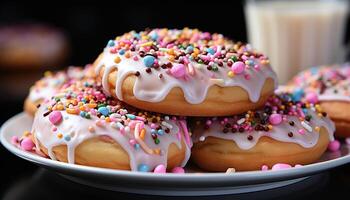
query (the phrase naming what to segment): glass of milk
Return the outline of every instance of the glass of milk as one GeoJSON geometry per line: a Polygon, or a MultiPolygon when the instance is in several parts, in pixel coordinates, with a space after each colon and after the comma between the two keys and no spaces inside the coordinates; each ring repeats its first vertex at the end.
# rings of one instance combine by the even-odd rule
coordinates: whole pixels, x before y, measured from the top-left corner
{"type": "Polygon", "coordinates": [[[253,47],[267,55],[270,59],[271,64],[278,76],[280,83],[286,83],[294,75],[301,70],[310,67],[319,65],[332,64],[339,62],[343,62],[345,57],[345,47],[344,42],[345,28],[348,11],[348,1],[344,0],[295,0],[291,1],[285,0],[247,0],[245,6],[245,11],[248,33],[248,39],[253,47]]]}

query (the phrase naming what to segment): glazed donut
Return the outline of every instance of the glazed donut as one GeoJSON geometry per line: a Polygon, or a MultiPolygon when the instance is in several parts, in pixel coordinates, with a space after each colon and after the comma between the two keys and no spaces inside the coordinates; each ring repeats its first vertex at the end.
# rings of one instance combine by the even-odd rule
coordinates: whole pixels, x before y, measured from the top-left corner
{"type": "Polygon", "coordinates": [[[259,170],[263,166],[271,167],[276,164],[281,163],[285,163],[290,165],[307,164],[314,162],[324,153],[327,148],[329,141],[333,141],[334,125],[322,110],[318,104],[312,104],[292,101],[289,93],[270,96],[264,107],[254,111],[248,111],[242,114],[229,117],[224,117],[204,118],[196,119],[193,128],[193,137],[192,160],[200,167],[209,171],[226,171],[229,167],[239,171],[254,170],[259,170]]]}
{"type": "Polygon", "coordinates": [[[54,160],[82,165],[116,169],[148,172],[153,170],[158,171],[160,167],[163,172],[180,166],[184,166],[189,158],[192,144],[185,118],[167,116],[141,111],[126,105],[114,99],[107,97],[103,94],[101,84],[97,83],[94,79],[86,79],[84,80],[74,80],[62,87],[60,91],[53,96],[51,100],[44,101],[38,110],[35,116],[31,132],[35,140],[36,148],[40,150],[54,160]]]}
{"type": "Polygon", "coordinates": [[[7,70],[26,69],[28,70],[35,69],[42,67],[53,66],[58,66],[62,64],[67,57],[69,51],[69,47],[67,39],[63,32],[54,27],[38,24],[19,24],[21,25],[0,26],[0,48],[1,52],[0,57],[0,67],[7,70]]]}
{"type": "Polygon", "coordinates": [[[138,32],[133,31],[109,41],[103,52],[94,63],[96,73],[102,81],[105,92],[135,107],[151,111],[168,114],[186,116],[220,116],[240,113],[250,109],[260,107],[273,92],[277,83],[275,74],[270,67],[268,58],[252,49],[249,45],[245,45],[241,43],[235,43],[220,34],[212,34],[186,28],[182,30],[157,29],[138,32]]]}
{"type": "Polygon", "coordinates": [[[350,112],[344,112],[350,110],[350,64],[342,64],[344,65],[339,65],[315,67],[305,71],[301,72],[296,76],[292,80],[287,86],[282,89],[293,93],[296,100],[301,99],[312,102],[319,101],[323,110],[327,112],[330,118],[335,122],[336,130],[335,136],[340,137],[350,137],[350,112]]]}
{"type": "Polygon", "coordinates": [[[36,82],[30,89],[29,94],[24,103],[24,111],[33,117],[37,109],[37,108],[44,99],[50,99],[63,85],[69,81],[74,80],[78,80],[89,77],[94,77],[94,73],[92,69],[91,65],[86,65],[85,68],[79,67],[70,66],[66,71],[60,71],[53,73],[49,71],[45,72],[44,77],[36,82]]]}

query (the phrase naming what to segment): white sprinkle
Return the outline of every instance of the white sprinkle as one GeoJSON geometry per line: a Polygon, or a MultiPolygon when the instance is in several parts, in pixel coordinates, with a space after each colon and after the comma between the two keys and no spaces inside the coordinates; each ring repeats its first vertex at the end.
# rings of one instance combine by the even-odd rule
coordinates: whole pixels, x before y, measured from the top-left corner
{"type": "Polygon", "coordinates": [[[245,118],[242,118],[238,120],[237,123],[239,125],[245,122],[245,118]]]}
{"type": "Polygon", "coordinates": [[[163,120],[161,124],[166,127],[170,129],[174,128],[173,127],[172,125],[164,121],[163,120]]]}
{"type": "Polygon", "coordinates": [[[301,124],[308,132],[312,132],[312,127],[304,121],[302,121],[301,124]]]}
{"type": "Polygon", "coordinates": [[[226,171],[226,173],[235,173],[236,172],[235,168],[228,168],[226,171]]]}
{"type": "Polygon", "coordinates": [[[200,136],[199,141],[203,142],[206,138],[204,137],[206,136],[200,136]]]}
{"type": "Polygon", "coordinates": [[[170,120],[170,117],[169,116],[165,116],[164,119],[168,121],[170,120]]]}
{"type": "Polygon", "coordinates": [[[124,130],[125,130],[125,133],[129,133],[130,131],[130,127],[128,126],[126,126],[124,130]]]}

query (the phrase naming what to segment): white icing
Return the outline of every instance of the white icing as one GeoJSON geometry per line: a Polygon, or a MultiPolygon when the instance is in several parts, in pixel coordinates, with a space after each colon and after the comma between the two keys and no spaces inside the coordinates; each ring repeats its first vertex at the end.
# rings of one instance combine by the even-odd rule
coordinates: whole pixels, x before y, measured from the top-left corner
{"type": "Polygon", "coordinates": [[[335,127],[333,122],[327,117],[318,117],[316,113],[310,110],[309,111],[310,115],[311,113],[312,118],[309,124],[312,128],[312,131],[308,131],[303,127],[303,126],[298,118],[294,116],[287,116],[287,120],[278,125],[273,126],[273,129],[267,132],[263,131],[255,131],[239,133],[240,132],[232,133],[231,132],[225,133],[222,132],[223,127],[218,120],[213,122],[209,129],[204,129],[203,125],[196,126],[193,133],[193,138],[194,142],[203,141],[209,136],[234,141],[238,147],[244,150],[247,150],[254,147],[257,143],[261,137],[269,137],[277,141],[295,143],[300,145],[305,148],[311,148],[317,144],[319,137],[319,132],[315,131],[316,126],[320,127],[324,127],[327,131],[329,136],[329,140],[332,141],[334,140],[334,135],[335,127]],[[299,134],[298,130],[304,128],[305,134],[299,134]],[[295,125],[293,126],[289,125],[288,121],[293,121],[295,125]],[[247,137],[249,135],[253,136],[253,140],[248,140],[247,137]],[[289,132],[293,132],[293,137],[289,137],[288,134],[289,132]]]}
{"type": "Polygon", "coordinates": [[[130,160],[130,168],[134,171],[136,171],[139,164],[146,164],[152,169],[158,165],[161,164],[167,165],[167,157],[169,145],[174,143],[180,148],[186,148],[186,154],[182,164],[183,167],[187,162],[190,156],[190,150],[191,142],[183,147],[181,143],[182,138],[181,136],[186,133],[180,128],[179,121],[169,120],[165,121],[172,126],[169,133],[164,133],[164,135],[157,137],[161,140],[159,144],[155,144],[150,134],[151,128],[147,125],[144,127],[147,132],[144,141],[150,149],[155,149],[159,148],[162,151],[160,155],[147,153],[141,148],[137,149],[129,143],[129,139],[135,139],[132,128],[129,133],[123,134],[109,123],[105,123],[102,127],[96,126],[95,121],[99,119],[97,116],[92,115],[90,120],[76,115],[69,114],[64,111],[61,111],[63,117],[63,121],[59,125],[55,126],[49,121],[49,117],[43,117],[43,114],[48,111],[46,109],[47,105],[45,104],[40,107],[35,116],[32,131],[36,139],[36,145],[38,145],[38,141],[45,147],[48,149],[49,157],[54,160],[56,159],[53,152],[53,147],[60,145],[67,145],[68,154],[67,157],[69,163],[75,163],[75,148],[84,141],[90,138],[101,136],[108,136],[117,142],[128,153],[130,160]],[[71,139],[67,141],[64,139],[66,135],[70,135],[71,139]],[[92,126],[95,130],[94,132],[90,132],[88,128],[92,126]],[[58,139],[57,135],[58,133],[62,133],[63,137],[58,139]],[[57,127],[57,131],[53,131],[53,127],[57,127]]]}
{"type": "MultiPolygon", "coordinates": [[[[268,64],[261,64],[259,59],[254,59],[254,62],[260,66],[260,70],[254,69],[252,66],[249,70],[245,70],[247,75],[248,73],[251,77],[249,81],[241,74],[230,78],[226,75],[230,70],[225,63],[223,67],[218,67],[218,72],[213,72],[206,69],[206,65],[195,62],[190,62],[189,66],[192,66],[195,70],[195,75],[192,76],[188,74],[183,78],[176,78],[169,73],[168,74],[166,69],[153,69],[151,73],[147,73],[145,70],[146,68],[140,56],[138,61],[136,61],[131,58],[126,58],[117,54],[110,53],[110,48],[106,47],[102,56],[96,65],[96,74],[99,74],[103,68],[104,72],[102,76],[102,84],[106,93],[109,94],[110,90],[108,80],[108,76],[113,69],[117,69],[115,88],[116,93],[115,95],[118,99],[123,100],[122,92],[121,88],[124,81],[129,75],[132,75],[139,70],[140,74],[136,79],[133,90],[134,96],[140,100],[150,102],[159,102],[165,99],[165,98],[172,89],[178,87],[184,92],[184,96],[187,102],[193,104],[199,104],[205,100],[208,90],[211,86],[216,85],[223,87],[229,87],[238,86],[244,89],[248,93],[249,97],[252,102],[257,102],[259,99],[261,91],[266,79],[270,78],[274,80],[276,86],[277,86],[276,75],[268,64]],[[121,62],[117,64],[113,61],[117,56],[121,57],[121,62]],[[163,78],[159,78],[160,72],[163,76],[163,78]]],[[[158,58],[159,63],[165,63],[169,60],[164,56],[158,58]]],[[[187,65],[187,71],[190,69],[187,65]]]]}

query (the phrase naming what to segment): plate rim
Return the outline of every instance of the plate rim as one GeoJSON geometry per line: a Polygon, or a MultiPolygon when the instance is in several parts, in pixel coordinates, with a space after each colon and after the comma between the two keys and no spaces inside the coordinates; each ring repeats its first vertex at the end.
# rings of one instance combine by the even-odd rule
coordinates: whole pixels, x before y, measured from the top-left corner
{"type": "Polygon", "coordinates": [[[318,173],[333,168],[343,165],[350,162],[350,154],[343,157],[307,165],[297,168],[292,168],[281,170],[271,171],[273,170],[263,171],[251,171],[230,173],[220,172],[189,173],[181,174],[168,173],[164,174],[160,174],[140,172],[135,172],[122,170],[102,168],[66,163],[41,157],[32,153],[24,151],[16,147],[7,140],[6,137],[11,137],[11,133],[7,133],[5,132],[13,122],[21,118],[30,117],[27,113],[22,112],[13,116],[3,123],[0,129],[0,136],[1,144],[9,151],[19,157],[31,162],[51,168],[57,168],[66,171],[68,170],[75,173],[88,173],[90,174],[125,178],[132,179],[137,179],[141,178],[147,180],[187,182],[189,181],[193,183],[211,180],[216,181],[231,181],[239,179],[241,180],[246,179],[252,179],[258,182],[268,179],[269,180],[285,180],[303,177],[318,173]],[[213,180],[214,176],[216,180],[213,180]]]}

